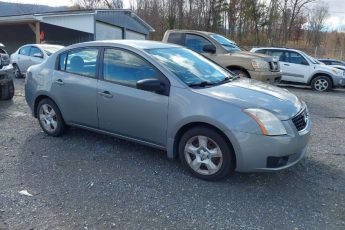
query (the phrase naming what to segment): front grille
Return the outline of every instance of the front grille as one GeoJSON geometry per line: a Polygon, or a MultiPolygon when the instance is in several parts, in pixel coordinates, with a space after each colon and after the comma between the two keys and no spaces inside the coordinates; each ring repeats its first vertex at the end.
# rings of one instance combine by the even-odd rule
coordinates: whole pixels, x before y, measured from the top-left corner
{"type": "Polygon", "coordinates": [[[292,119],[293,122],[298,131],[300,131],[304,129],[306,127],[308,119],[308,115],[305,109],[304,111],[303,111],[293,118],[292,119]]]}
{"type": "Polygon", "coordinates": [[[280,71],[279,64],[279,62],[273,61],[274,62],[269,62],[270,69],[272,72],[276,72],[280,71]]]}

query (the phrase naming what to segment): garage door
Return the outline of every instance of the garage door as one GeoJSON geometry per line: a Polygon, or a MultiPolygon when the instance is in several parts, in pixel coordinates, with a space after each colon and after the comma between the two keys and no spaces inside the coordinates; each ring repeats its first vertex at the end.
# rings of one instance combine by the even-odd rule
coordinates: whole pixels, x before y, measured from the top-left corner
{"type": "Polygon", "coordinates": [[[96,22],[96,40],[109,40],[118,39],[122,39],[122,29],[119,27],[109,25],[104,23],[98,22],[96,22]]]}
{"type": "Polygon", "coordinates": [[[126,39],[142,40],[145,40],[146,38],[144,34],[139,33],[128,30],[126,32],[126,39]]]}

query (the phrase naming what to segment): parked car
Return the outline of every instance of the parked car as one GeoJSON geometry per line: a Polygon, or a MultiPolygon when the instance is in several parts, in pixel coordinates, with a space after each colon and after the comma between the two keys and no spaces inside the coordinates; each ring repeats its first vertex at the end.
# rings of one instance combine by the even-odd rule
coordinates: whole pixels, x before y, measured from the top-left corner
{"type": "Polygon", "coordinates": [[[275,83],[279,82],[281,78],[281,74],[278,61],[269,56],[260,54],[255,54],[241,50],[234,42],[218,34],[203,31],[185,30],[169,30],[164,33],[163,42],[176,44],[184,46],[205,56],[215,62],[237,74],[243,77],[246,77],[265,82],[275,83]]]}
{"type": "Polygon", "coordinates": [[[47,59],[50,55],[64,47],[64,46],[59,45],[41,44],[29,44],[21,47],[14,53],[11,56],[11,61],[14,68],[16,78],[22,77],[26,72],[29,67],[33,65],[38,64],[42,62],[47,59]]]}
{"type": "Polygon", "coordinates": [[[9,100],[13,98],[15,89],[14,90],[13,75],[13,67],[10,63],[10,59],[9,56],[6,51],[4,46],[1,42],[0,45],[0,100],[9,100]]]}
{"type": "Polygon", "coordinates": [[[280,62],[280,67],[282,71],[282,81],[295,83],[300,84],[311,85],[312,89],[319,91],[328,91],[336,87],[340,87],[345,85],[345,72],[339,69],[327,66],[328,65],[321,64],[316,60],[305,53],[299,50],[284,48],[270,48],[253,48],[251,52],[264,54],[272,56],[278,58],[280,62]]]}
{"type": "Polygon", "coordinates": [[[341,66],[345,67],[345,61],[334,59],[317,59],[321,62],[327,65],[336,66],[341,66]]]}
{"type": "Polygon", "coordinates": [[[184,166],[193,174],[201,179],[214,180],[222,178],[234,170],[243,172],[254,171],[274,171],[287,168],[295,164],[304,157],[310,135],[311,125],[306,104],[288,91],[265,83],[235,76],[223,68],[191,50],[176,45],[149,41],[121,40],[117,41],[101,41],[76,44],[54,53],[45,63],[29,67],[25,87],[25,96],[28,104],[43,130],[49,135],[56,136],[63,134],[67,125],[79,127],[148,145],[166,151],[169,158],[179,156],[184,166]]]}

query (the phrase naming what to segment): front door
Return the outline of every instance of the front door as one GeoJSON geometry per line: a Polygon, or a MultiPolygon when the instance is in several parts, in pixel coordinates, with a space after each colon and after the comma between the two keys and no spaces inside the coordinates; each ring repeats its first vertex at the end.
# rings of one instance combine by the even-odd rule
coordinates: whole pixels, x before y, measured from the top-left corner
{"type": "Polygon", "coordinates": [[[310,73],[310,65],[304,57],[300,54],[296,52],[292,51],[286,51],[286,60],[284,61],[280,61],[280,64],[282,72],[282,80],[286,81],[302,83],[307,83],[307,80],[310,73]]]}
{"type": "Polygon", "coordinates": [[[162,146],[166,146],[166,139],[168,108],[168,104],[169,96],[142,90],[136,88],[136,82],[139,80],[157,78],[161,80],[163,78],[167,79],[151,64],[138,55],[126,50],[113,48],[108,48],[104,50],[103,69],[103,80],[99,81],[98,94],[98,107],[99,125],[100,129],[117,134],[162,146]]]}
{"type": "Polygon", "coordinates": [[[99,50],[96,48],[86,48],[82,49],[78,49],[63,53],[59,57],[58,70],[54,71],[52,81],[51,92],[61,111],[66,122],[90,127],[94,128],[98,128],[97,103],[97,86],[98,82],[97,69],[97,61],[99,50]]]}

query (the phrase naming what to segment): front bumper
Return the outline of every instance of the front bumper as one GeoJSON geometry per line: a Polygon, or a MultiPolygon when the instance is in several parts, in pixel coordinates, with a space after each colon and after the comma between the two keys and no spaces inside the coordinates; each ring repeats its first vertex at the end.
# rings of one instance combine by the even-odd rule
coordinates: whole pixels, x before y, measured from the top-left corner
{"type": "Polygon", "coordinates": [[[10,65],[4,66],[0,69],[0,85],[6,85],[12,81],[14,76],[14,72],[13,67],[10,63],[10,65]]]}
{"type": "Polygon", "coordinates": [[[281,136],[267,136],[242,132],[225,132],[229,136],[235,139],[231,140],[235,151],[236,159],[236,171],[243,172],[263,172],[276,171],[288,168],[296,164],[305,156],[308,142],[309,142],[312,124],[310,118],[304,130],[298,132],[295,126],[291,120],[283,121],[283,122],[288,134],[281,136]]]}
{"type": "Polygon", "coordinates": [[[334,87],[341,87],[345,86],[345,76],[343,77],[333,77],[333,81],[334,87]]]}
{"type": "Polygon", "coordinates": [[[266,71],[259,71],[249,70],[249,73],[252,79],[253,79],[265,82],[272,84],[278,84],[280,81],[282,76],[282,72],[280,71],[276,72],[266,71]]]}

